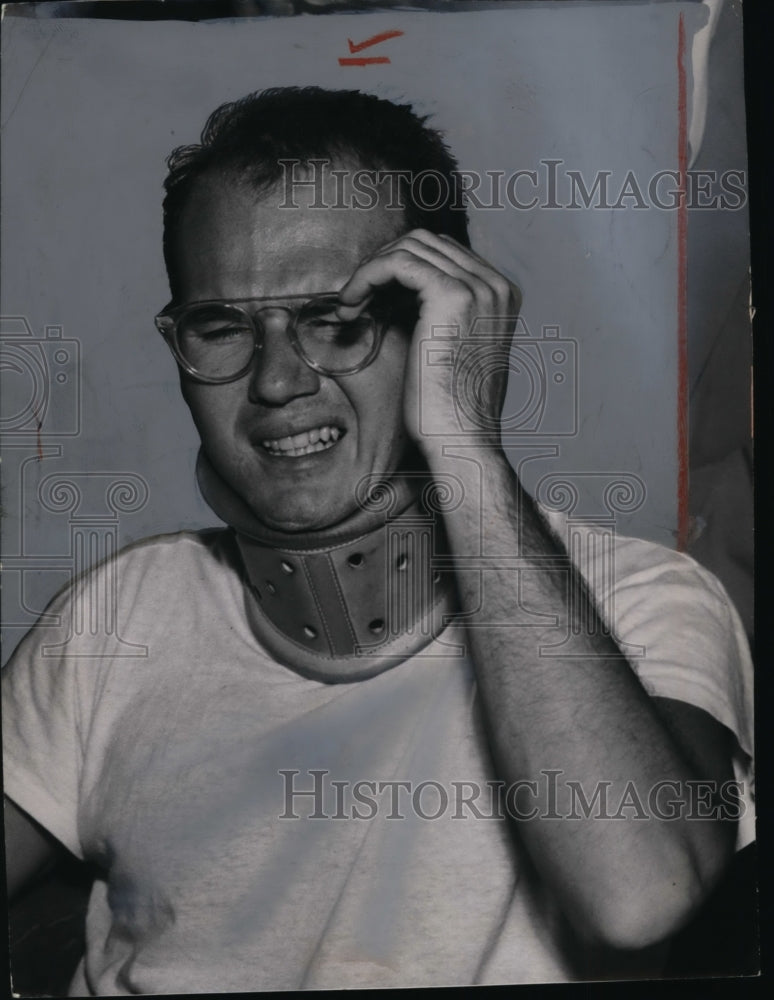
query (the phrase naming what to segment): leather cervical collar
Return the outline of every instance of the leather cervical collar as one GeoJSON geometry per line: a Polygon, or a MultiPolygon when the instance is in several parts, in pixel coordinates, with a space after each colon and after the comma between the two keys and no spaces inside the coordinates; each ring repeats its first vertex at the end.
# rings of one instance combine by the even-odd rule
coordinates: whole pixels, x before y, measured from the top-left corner
{"type": "Polygon", "coordinates": [[[309,678],[327,682],[347,682],[369,678],[421,651],[441,632],[455,608],[454,572],[433,570],[433,556],[446,554],[446,540],[440,515],[428,512],[405,485],[380,493],[394,501],[386,512],[380,502],[362,509],[337,528],[303,534],[277,532],[260,523],[200,452],[196,475],[206,503],[234,530],[244,569],[245,604],[249,622],[258,640],[280,663],[309,678]]]}

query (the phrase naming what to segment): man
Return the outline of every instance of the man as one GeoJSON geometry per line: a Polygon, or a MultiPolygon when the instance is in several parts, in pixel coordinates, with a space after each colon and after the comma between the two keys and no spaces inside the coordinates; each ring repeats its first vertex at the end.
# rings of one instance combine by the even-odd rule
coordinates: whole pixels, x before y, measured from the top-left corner
{"type": "MultiPolygon", "coordinates": [[[[658,944],[690,919],[720,877],[733,850],[749,744],[749,663],[737,618],[718,583],[686,558],[636,540],[616,540],[615,635],[594,609],[608,594],[570,565],[550,520],[521,488],[495,430],[504,399],[504,367],[520,294],[469,246],[454,162],[438,137],[407,109],[363,94],[310,89],[269,91],[217,109],[197,145],[173,153],[165,203],[165,253],[173,301],[156,319],[178,362],[182,391],[201,437],[200,486],[229,529],[154,538],[130,547],[118,559],[120,634],[148,647],[147,660],[106,658],[99,636],[82,636],[67,657],[52,658],[33,631],[5,672],[7,845],[11,890],[43,866],[52,848],[37,824],[98,869],[87,918],[87,948],[71,992],[101,994],[551,981],[581,976],[584,949],[640,950],[658,944]],[[411,202],[409,177],[434,170],[448,180],[448,198],[432,211],[411,202]],[[646,648],[642,659],[628,663],[615,639],[646,648]],[[471,365],[486,330],[485,379],[471,365]],[[478,419],[461,427],[460,403],[478,419]],[[442,361],[429,363],[431,337],[442,361]]],[[[103,566],[56,599],[50,610],[66,619],[108,571],[103,566]]]]}

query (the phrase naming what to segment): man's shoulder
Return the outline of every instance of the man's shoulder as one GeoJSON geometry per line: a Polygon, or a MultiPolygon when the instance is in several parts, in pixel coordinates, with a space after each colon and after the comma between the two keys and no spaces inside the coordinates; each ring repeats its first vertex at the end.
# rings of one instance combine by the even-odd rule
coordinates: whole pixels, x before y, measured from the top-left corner
{"type": "Polygon", "coordinates": [[[14,658],[38,657],[43,646],[43,656],[52,663],[60,655],[69,658],[109,658],[111,649],[117,648],[115,655],[123,656],[132,644],[144,648],[150,630],[162,630],[187,616],[195,621],[203,606],[228,605],[241,584],[236,546],[230,529],[214,528],[153,535],[134,541],[75,576],[54,595],[35,625],[20,642],[14,658]],[[122,635],[116,639],[116,627],[122,635]]]}
{"type": "Polygon", "coordinates": [[[720,637],[733,637],[740,648],[747,648],[747,641],[738,613],[723,584],[713,573],[689,555],[653,541],[621,534],[608,525],[591,522],[570,521],[563,513],[540,508],[555,535],[563,542],[572,561],[585,580],[596,601],[605,608],[615,605],[617,621],[629,614],[632,620],[672,623],[675,635],[686,633],[690,621],[720,637]]]}
{"type": "Polygon", "coordinates": [[[198,530],[185,530],[148,536],[129,543],[72,579],[52,600],[52,605],[92,592],[97,586],[119,594],[123,598],[158,593],[170,588],[176,592],[190,590],[198,580],[213,582],[220,574],[232,574],[239,563],[232,530],[225,528],[209,528],[198,530]]]}
{"type": "Polygon", "coordinates": [[[197,559],[220,558],[224,548],[230,549],[231,530],[223,527],[214,527],[196,530],[189,529],[151,535],[131,542],[121,548],[116,557],[123,562],[164,560],[173,559],[197,559]]]}
{"type": "Polygon", "coordinates": [[[671,574],[695,585],[715,591],[722,588],[716,577],[690,556],[658,542],[620,533],[613,525],[591,521],[570,520],[563,512],[540,507],[541,512],[557,538],[561,540],[573,560],[581,563],[578,567],[585,575],[609,561],[608,567],[614,571],[607,581],[615,586],[625,581],[633,585],[647,586],[665,574],[671,574]]]}

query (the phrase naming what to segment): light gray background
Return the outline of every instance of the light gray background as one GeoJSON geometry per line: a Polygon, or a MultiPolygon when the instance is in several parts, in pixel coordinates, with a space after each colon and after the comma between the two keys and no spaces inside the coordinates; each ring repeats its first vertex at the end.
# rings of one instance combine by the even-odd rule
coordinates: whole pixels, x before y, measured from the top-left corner
{"type": "MultiPolygon", "coordinates": [[[[168,299],[161,253],[161,202],[165,155],[177,144],[197,141],[205,117],[219,104],[265,86],[314,84],[362,89],[411,102],[441,128],[464,170],[540,169],[540,160],[555,158],[592,181],[597,170],[613,171],[612,187],[633,169],[644,188],[654,172],[677,166],[677,18],[684,13],[689,54],[696,31],[709,20],[705,4],[536,6],[531,9],[436,14],[400,12],[209,23],[6,20],[3,27],[3,153],[2,314],[26,318],[33,338],[42,339],[47,325],[61,325],[63,338],[79,341],[81,367],[76,383],[52,390],[38,438],[32,425],[5,436],[4,517],[6,655],[71,570],[70,530],[73,513],[45,510],[37,488],[52,473],[131,473],[148,483],[148,503],[119,517],[120,543],[159,532],[218,523],[196,492],[193,471],[198,439],[178,393],[175,364],[153,327],[152,316],[168,299]],[[365,53],[390,55],[389,66],[339,67],[348,43],[396,27],[406,34],[365,53]],[[72,423],[70,386],[80,394],[79,434],[62,436],[72,423]]],[[[533,339],[549,324],[578,342],[578,434],[538,442],[558,452],[523,467],[528,489],[549,472],[603,473],[602,478],[577,477],[588,513],[603,514],[599,491],[614,473],[636,475],[647,487],[644,506],[617,521],[620,530],[674,546],[677,486],[677,214],[663,211],[508,211],[472,212],[473,245],[524,290],[523,316],[533,339]]],[[[27,375],[6,371],[4,413],[19,414],[31,392],[27,375]]],[[[6,322],[3,331],[23,340],[19,325],[6,322]]],[[[700,138],[700,116],[693,114],[692,139],[700,138]]]]}

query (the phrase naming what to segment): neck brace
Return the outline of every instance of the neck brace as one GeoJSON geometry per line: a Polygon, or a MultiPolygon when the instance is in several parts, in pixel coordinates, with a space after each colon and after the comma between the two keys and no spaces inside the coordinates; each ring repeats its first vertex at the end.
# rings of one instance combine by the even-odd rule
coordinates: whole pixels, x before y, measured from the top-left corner
{"type": "Polygon", "coordinates": [[[432,558],[448,551],[441,518],[416,500],[408,478],[383,485],[372,505],[362,505],[353,516],[334,528],[302,534],[279,532],[261,524],[200,451],[196,475],[205,501],[234,531],[243,566],[246,616],[256,637],[278,662],[309,678],[330,683],[365,680],[421,651],[442,631],[456,607],[453,571],[434,571],[432,558]]]}

